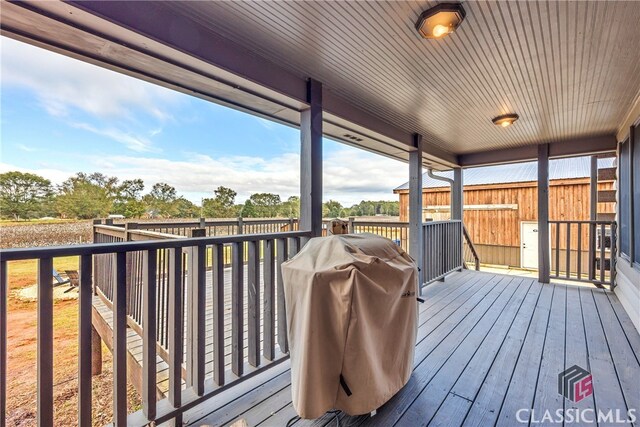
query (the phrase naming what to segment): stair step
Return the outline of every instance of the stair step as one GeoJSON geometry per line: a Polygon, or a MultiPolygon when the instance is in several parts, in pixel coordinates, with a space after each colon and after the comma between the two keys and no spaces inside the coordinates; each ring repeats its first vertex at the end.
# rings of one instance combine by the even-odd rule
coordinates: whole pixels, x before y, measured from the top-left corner
{"type": "Polygon", "coordinates": [[[616,167],[610,167],[608,168],[599,168],[598,171],[598,181],[612,181],[616,180],[616,167]]]}
{"type": "Polygon", "coordinates": [[[615,213],[597,213],[597,215],[596,217],[597,221],[615,221],[615,213]]]}
{"type": "Polygon", "coordinates": [[[597,199],[598,203],[616,202],[616,190],[600,190],[597,195],[597,199]]]}

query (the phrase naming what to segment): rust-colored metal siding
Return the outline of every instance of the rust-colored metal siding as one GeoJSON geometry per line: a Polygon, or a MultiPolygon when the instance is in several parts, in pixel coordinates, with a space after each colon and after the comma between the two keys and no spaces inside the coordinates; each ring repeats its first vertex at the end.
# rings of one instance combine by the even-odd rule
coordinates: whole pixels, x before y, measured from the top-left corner
{"type": "MultiPolygon", "coordinates": [[[[464,205],[489,205],[516,204],[518,209],[492,209],[464,210],[464,221],[474,244],[516,248],[520,248],[520,222],[537,220],[537,188],[535,182],[513,184],[466,186],[464,190],[464,205]]],[[[550,220],[589,220],[589,179],[582,178],[571,180],[556,180],[550,182],[550,220]]],[[[423,206],[449,206],[449,188],[443,187],[423,189],[423,206]]],[[[406,221],[408,217],[408,192],[402,189],[399,193],[400,201],[400,221],[406,221]]],[[[614,203],[599,203],[598,212],[614,212],[614,203]]],[[[613,182],[598,183],[598,190],[613,190],[613,182]]],[[[587,248],[586,226],[582,233],[583,250],[587,248]]],[[[566,236],[563,230],[560,235],[561,248],[565,248],[566,236]]],[[[577,248],[577,232],[572,235],[572,247],[577,248]]],[[[505,253],[496,256],[508,259],[512,256],[505,253]]],[[[551,245],[555,249],[555,240],[551,245]]]]}

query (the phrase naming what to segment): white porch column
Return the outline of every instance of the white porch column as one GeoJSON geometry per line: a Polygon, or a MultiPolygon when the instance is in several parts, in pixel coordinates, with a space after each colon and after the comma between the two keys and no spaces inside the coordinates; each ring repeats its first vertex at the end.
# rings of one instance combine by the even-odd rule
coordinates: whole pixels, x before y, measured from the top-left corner
{"type": "Polygon", "coordinates": [[[301,112],[301,122],[300,126],[301,144],[300,166],[301,170],[300,181],[300,230],[310,230],[313,236],[321,236],[322,229],[322,133],[323,114],[322,109],[322,83],[309,78],[307,89],[307,96],[309,107],[301,112]]]}
{"type": "Polygon", "coordinates": [[[549,144],[540,144],[538,147],[538,255],[539,283],[550,283],[550,258],[549,235],[549,144]]]}
{"type": "Polygon", "coordinates": [[[419,290],[424,282],[423,277],[424,261],[423,252],[424,248],[422,222],[422,159],[422,136],[418,134],[414,134],[414,145],[416,149],[410,153],[409,162],[409,254],[415,259],[420,270],[419,275],[419,290]]]}

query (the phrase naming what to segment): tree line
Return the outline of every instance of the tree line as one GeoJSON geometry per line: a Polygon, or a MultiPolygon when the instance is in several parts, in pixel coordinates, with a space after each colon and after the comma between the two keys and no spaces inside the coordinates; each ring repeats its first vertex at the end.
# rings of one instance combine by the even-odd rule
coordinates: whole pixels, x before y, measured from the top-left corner
{"type": "MultiPolygon", "coordinates": [[[[221,185],[213,191],[212,197],[203,199],[200,207],[179,194],[173,186],[163,182],[155,183],[148,193],[144,193],[145,185],[141,179],[125,180],[121,181],[116,177],[110,177],[98,172],[89,174],[80,172],[55,187],[49,180],[36,174],[11,171],[0,174],[0,216],[16,220],[49,217],[88,219],[117,215],[121,215],[127,218],[192,218],[197,217],[220,218],[272,218],[276,217],[297,218],[300,213],[300,199],[296,195],[283,200],[279,195],[271,193],[255,193],[242,203],[236,203],[237,192],[221,185]]],[[[339,217],[386,215],[399,216],[399,203],[390,201],[364,201],[347,208],[334,199],[323,203],[323,217],[339,217]]]]}

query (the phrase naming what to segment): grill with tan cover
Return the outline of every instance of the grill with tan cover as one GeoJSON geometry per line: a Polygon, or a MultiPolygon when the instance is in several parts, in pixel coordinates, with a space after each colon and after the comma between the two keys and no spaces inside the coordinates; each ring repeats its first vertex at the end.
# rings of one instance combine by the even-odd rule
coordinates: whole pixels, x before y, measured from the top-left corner
{"type": "Polygon", "coordinates": [[[299,254],[282,266],[291,360],[291,377],[293,406],[302,418],[317,418],[332,409],[339,409],[351,415],[366,414],[381,406],[406,384],[412,371],[417,328],[417,268],[409,255],[388,239],[371,234],[341,235],[311,239],[299,254]]]}

